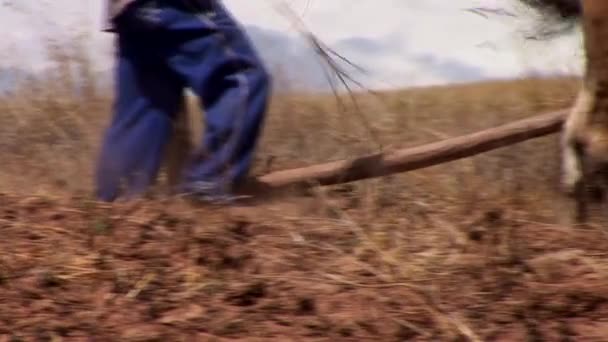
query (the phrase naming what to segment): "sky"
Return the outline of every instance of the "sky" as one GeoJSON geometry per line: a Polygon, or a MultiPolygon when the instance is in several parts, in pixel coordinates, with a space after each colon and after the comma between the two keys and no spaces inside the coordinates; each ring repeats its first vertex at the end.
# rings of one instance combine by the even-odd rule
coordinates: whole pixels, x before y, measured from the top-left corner
{"type": "MultiPolygon", "coordinates": [[[[279,9],[287,3],[305,26],[336,52],[362,67],[365,72],[351,71],[351,75],[368,88],[379,89],[465,82],[499,78],[512,78],[535,74],[579,74],[581,69],[580,36],[575,32],[550,41],[540,42],[525,40],[524,35],[533,28],[531,13],[522,11],[512,0],[256,0],[224,0],[225,4],[244,27],[269,68],[280,78],[295,86],[311,88],[322,88],[328,85],[317,57],[300,35],[292,23],[279,9]],[[465,10],[478,7],[502,8],[517,16],[495,16],[485,17],[465,10]]],[[[111,80],[113,64],[112,47],[113,34],[101,32],[103,0],[0,0],[0,21],[6,29],[0,42],[0,86],[18,75],[40,74],[52,66],[51,60],[45,52],[45,43],[52,42],[69,47],[79,36],[84,38],[95,69],[101,79],[111,80]]]]}

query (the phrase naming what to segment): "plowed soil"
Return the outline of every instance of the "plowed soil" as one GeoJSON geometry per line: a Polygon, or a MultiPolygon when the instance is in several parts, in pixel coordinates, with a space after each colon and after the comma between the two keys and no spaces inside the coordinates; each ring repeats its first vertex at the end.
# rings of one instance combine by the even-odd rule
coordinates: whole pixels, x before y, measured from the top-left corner
{"type": "Polygon", "coordinates": [[[0,199],[0,341],[222,341],[226,340],[325,341],[608,341],[608,239],[601,229],[566,227],[522,222],[499,212],[487,212],[475,223],[457,226],[454,239],[443,252],[430,256],[448,233],[438,227],[402,222],[397,212],[392,219],[395,234],[382,247],[399,240],[401,245],[379,251],[378,245],[364,240],[366,226],[354,227],[357,217],[317,219],[303,217],[301,209],[315,202],[281,203],[252,208],[220,209],[191,207],[183,203],[150,201],[110,206],[92,203],[82,199],[57,200],[40,198],[20,198],[4,195],[0,199]],[[415,267],[415,256],[435,258],[423,268],[415,267]]]}

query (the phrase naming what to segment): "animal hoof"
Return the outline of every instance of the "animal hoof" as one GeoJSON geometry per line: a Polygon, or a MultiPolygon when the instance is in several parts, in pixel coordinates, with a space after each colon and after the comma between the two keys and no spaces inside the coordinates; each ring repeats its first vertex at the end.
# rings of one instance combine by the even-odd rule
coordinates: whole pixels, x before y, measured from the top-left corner
{"type": "Polygon", "coordinates": [[[569,197],[575,197],[576,193],[577,186],[576,182],[571,182],[563,181],[561,184],[561,188],[562,192],[566,194],[569,197]]]}

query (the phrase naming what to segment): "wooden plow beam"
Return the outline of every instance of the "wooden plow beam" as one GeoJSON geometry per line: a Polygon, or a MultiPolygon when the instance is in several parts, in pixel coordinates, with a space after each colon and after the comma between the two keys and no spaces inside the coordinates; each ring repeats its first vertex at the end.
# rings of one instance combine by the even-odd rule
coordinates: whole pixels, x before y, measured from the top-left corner
{"type": "Polygon", "coordinates": [[[473,133],[419,146],[374,154],[353,159],[336,161],[299,168],[273,172],[256,178],[254,182],[256,187],[269,190],[290,187],[309,187],[317,185],[332,185],[385,176],[419,169],[468,157],[535,138],[559,132],[567,114],[567,110],[561,110],[524,119],[473,133]]]}

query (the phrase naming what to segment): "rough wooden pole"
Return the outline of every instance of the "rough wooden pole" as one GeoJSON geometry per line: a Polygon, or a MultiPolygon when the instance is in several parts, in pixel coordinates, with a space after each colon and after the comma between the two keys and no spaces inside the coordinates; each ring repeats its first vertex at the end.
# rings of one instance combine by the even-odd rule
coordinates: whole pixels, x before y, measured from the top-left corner
{"type": "Polygon", "coordinates": [[[257,178],[254,183],[263,188],[275,189],[293,186],[302,187],[317,185],[331,185],[378,177],[414,170],[471,156],[560,131],[567,112],[563,110],[528,118],[470,134],[415,147],[401,149],[389,152],[375,154],[348,160],[335,161],[301,168],[273,172],[257,178]]]}

